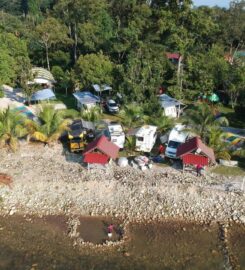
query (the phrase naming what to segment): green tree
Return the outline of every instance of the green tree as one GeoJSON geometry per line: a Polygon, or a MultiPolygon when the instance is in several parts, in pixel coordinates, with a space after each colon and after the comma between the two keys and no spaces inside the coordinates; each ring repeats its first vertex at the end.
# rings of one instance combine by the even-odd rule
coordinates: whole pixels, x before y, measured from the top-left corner
{"type": "Polygon", "coordinates": [[[166,116],[163,115],[159,117],[150,117],[147,123],[158,127],[157,128],[158,133],[163,134],[172,129],[175,123],[176,122],[172,119],[166,116]]]}
{"type": "Polygon", "coordinates": [[[50,70],[49,49],[56,44],[68,44],[70,41],[68,37],[68,30],[66,26],[62,24],[56,19],[52,17],[48,17],[50,18],[45,19],[41,24],[36,27],[36,31],[38,35],[38,41],[41,46],[45,49],[46,59],[48,69],[50,70]]]}
{"type": "Polygon", "coordinates": [[[139,47],[128,55],[128,61],[124,64],[122,73],[121,78],[122,76],[123,80],[120,84],[120,89],[130,101],[136,101],[144,103],[156,95],[156,91],[162,83],[166,70],[166,57],[165,57],[161,46],[155,46],[152,44],[147,44],[139,47]]]}
{"type": "Polygon", "coordinates": [[[47,105],[42,107],[40,112],[38,116],[39,118],[39,122],[35,122],[29,121],[28,126],[28,131],[30,135],[30,138],[44,143],[49,145],[54,142],[57,141],[65,130],[68,130],[68,126],[69,120],[65,120],[62,118],[62,114],[58,111],[55,110],[53,106],[49,105],[47,105]]]}
{"type": "Polygon", "coordinates": [[[134,103],[130,103],[132,104],[125,105],[121,111],[119,112],[119,116],[122,120],[123,125],[128,129],[139,126],[139,125],[144,124],[146,120],[144,117],[143,108],[138,105],[134,103]]]}
{"type": "Polygon", "coordinates": [[[7,108],[7,109],[0,111],[0,147],[7,146],[11,148],[14,152],[17,149],[19,144],[18,139],[21,138],[25,137],[28,133],[26,126],[24,117],[10,110],[10,108],[7,108]]]}
{"type": "Polygon", "coordinates": [[[244,65],[240,66],[235,65],[231,65],[229,71],[230,71],[228,75],[227,85],[228,93],[230,97],[232,108],[233,108],[237,105],[239,97],[242,99],[243,94],[245,91],[245,67],[244,65]]]}
{"type": "Polygon", "coordinates": [[[110,60],[109,57],[104,55],[101,52],[97,54],[88,54],[83,56],[81,55],[77,61],[75,68],[75,70],[77,77],[81,83],[82,88],[83,87],[87,87],[91,85],[92,84],[97,84],[101,85],[103,84],[107,84],[111,85],[113,78],[113,64],[110,60]]]}
{"type": "Polygon", "coordinates": [[[210,133],[210,129],[215,126],[219,123],[214,121],[214,116],[211,109],[209,105],[205,103],[201,103],[203,104],[198,104],[198,105],[191,109],[186,110],[183,120],[183,124],[187,125],[187,129],[194,133],[195,134],[200,136],[202,140],[206,143],[208,143],[210,133]]]}
{"type": "Polygon", "coordinates": [[[30,63],[30,60],[28,56],[26,43],[18,38],[14,35],[10,33],[1,33],[0,31],[0,83],[11,83],[19,81],[22,70],[25,68],[25,65],[30,63]]]}
{"type": "Polygon", "coordinates": [[[102,117],[102,115],[100,107],[96,106],[87,110],[81,110],[81,118],[85,120],[85,121],[98,122],[102,117]]]}
{"type": "Polygon", "coordinates": [[[8,84],[12,82],[16,77],[16,74],[14,70],[15,61],[14,60],[7,49],[1,48],[1,44],[0,47],[0,85],[4,84],[8,84]]]}
{"type": "Polygon", "coordinates": [[[209,131],[209,137],[208,144],[214,151],[216,159],[221,159],[230,160],[231,156],[229,151],[228,144],[224,142],[223,135],[224,134],[222,130],[219,127],[215,126],[213,127],[211,127],[209,131]]]}

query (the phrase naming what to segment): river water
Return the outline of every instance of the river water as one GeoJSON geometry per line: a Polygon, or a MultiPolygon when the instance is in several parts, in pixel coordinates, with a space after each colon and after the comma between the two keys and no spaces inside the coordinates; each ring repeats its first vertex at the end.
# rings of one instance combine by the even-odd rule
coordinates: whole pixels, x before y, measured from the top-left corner
{"type": "MultiPolygon", "coordinates": [[[[84,246],[73,246],[74,241],[67,236],[67,216],[48,216],[43,218],[14,216],[0,217],[0,270],[7,270],[47,270],[51,269],[68,270],[91,270],[104,269],[108,270],[125,269],[146,270],[150,269],[175,270],[200,270],[227,269],[227,261],[232,261],[231,269],[245,269],[245,228],[238,225],[232,225],[228,230],[228,239],[225,253],[224,250],[224,242],[220,237],[220,228],[219,224],[207,225],[199,225],[192,223],[173,221],[152,222],[145,224],[132,223],[128,226],[126,240],[123,244],[107,248],[96,248],[84,246]]],[[[107,227],[112,221],[118,227],[121,221],[105,218],[79,217],[81,225],[77,229],[84,241],[90,241],[100,245],[107,239],[107,227]]],[[[115,233],[113,240],[118,240],[121,235],[115,233]]]]}

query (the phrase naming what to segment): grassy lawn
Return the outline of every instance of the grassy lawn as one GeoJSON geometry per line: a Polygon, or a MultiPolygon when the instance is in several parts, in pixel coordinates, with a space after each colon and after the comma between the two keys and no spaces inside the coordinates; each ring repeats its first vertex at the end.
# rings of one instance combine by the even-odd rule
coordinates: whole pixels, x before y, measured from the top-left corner
{"type": "Polygon", "coordinates": [[[121,123],[122,119],[117,115],[115,115],[109,114],[104,112],[102,115],[102,119],[108,119],[108,120],[117,122],[121,123]]]}
{"type": "Polygon", "coordinates": [[[67,96],[64,94],[59,93],[55,93],[57,101],[55,102],[59,101],[57,102],[64,103],[66,105],[67,109],[76,109],[76,103],[75,99],[72,94],[68,94],[67,96]]]}
{"type": "Polygon", "coordinates": [[[221,166],[222,165],[218,166],[211,171],[211,172],[223,175],[230,176],[245,176],[245,169],[244,169],[240,167],[235,167],[221,166]]]}

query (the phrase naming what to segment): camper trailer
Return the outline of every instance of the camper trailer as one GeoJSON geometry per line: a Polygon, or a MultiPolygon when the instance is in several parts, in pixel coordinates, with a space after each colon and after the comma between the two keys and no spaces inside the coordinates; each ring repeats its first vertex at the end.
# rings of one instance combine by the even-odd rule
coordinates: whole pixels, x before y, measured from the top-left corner
{"type": "Polygon", "coordinates": [[[146,125],[136,130],[135,135],[134,133],[136,140],[136,146],[135,150],[137,151],[144,152],[150,152],[152,149],[156,141],[157,136],[156,133],[157,128],[156,126],[146,125]]]}
{"type": "Polygon", "coordinates": [[[176,155],[178,146],[185,142],[189,137],[189,133],[184,130],[187,127],[183,126],[185,125],[177,124],[171,131],[168,138],[167,146],[165,152],[165,156],[171,158],[176,158],[176,155]]]}
{"type": "Polygon", "coordinates": [[[106,137],[108,137],[110,141],[117,145],[120,149],[122,149],[124,148],[125,138],[125,134],[122,127],[119,123],[115,122],[110,122],[112,123],[109,123],[105,132],[106,137]]]}

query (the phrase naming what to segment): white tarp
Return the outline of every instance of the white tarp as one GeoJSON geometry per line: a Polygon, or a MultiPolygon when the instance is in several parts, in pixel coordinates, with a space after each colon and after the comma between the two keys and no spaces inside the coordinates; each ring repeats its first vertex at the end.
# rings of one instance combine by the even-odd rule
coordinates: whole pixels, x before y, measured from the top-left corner
{"type": "Polygon", "coordinates": [[[112,87],[111,87],[107,85],[102,85],[101,87],[97,84],[93,84],[95,85],[92,85],[95,91],[98,92],[108,91],[112,90],[112,87]]]}

